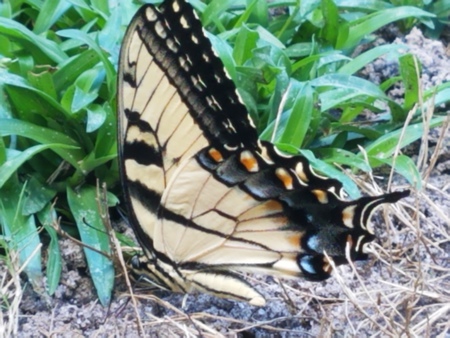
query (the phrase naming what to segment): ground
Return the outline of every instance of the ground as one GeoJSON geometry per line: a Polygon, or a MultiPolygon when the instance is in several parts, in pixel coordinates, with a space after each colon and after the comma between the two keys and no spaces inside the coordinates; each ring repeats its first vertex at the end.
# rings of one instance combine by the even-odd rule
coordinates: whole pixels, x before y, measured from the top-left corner
{"type": "MultiPolygon", "coordinates": [[[[144,336],[139,331],[136,317],[140,316],[146,336],[170,337],[179,336],[227,337],[276,336],[286,337],[401,336],[432,336],[449,337],[450,325],[447,318],[450,314],[450,136],[447,128],[429,131],[413,148],[418,163],[424,163],[420,168],[424,180],[422,189],[393,206],[388,206],[377,213],[373,220],[379,240],[374,245],[372,258],[355,266],[340,266],[330,279],[324,282],[314,283],[301,280],[279,280],[275,278],[250,275],[246,277],[267,298],[267,306],[259,307],[202,294],[185,296],[162,291],[135,289],[137,304],[135,308],[120,276],[110,308],[104,308],[99,304],[88,273],[81,248],[66,239],[61,240],[64,263],[63,276],[56,294],[50,298],[39,296],[22,280],[9,279],[5,265],[0,267],[4,277],[2,295],[8,292],[14,312],[0,316],[0,336],[37,337],[43,336],[72,337],[92,336],[97,337],[124,336],[131,337],[144,336]]],[[[417,28],[405,37],[397,39],[409,46],[411,51],[419,57],[423,65],[423,84],[425,88],[450,80],[450,52],[441,42],[425,39],[417,28]]],[[[365,69],[363,75],[375,82],[379,82],[397,72],[397,63],[382,57],[365,69]]],[[[374,194],[374,186],[369,177],[358,177],[366,192],[374,194]]],[[[402,97],[402,87],[396,87],[389,93],[394,97],[402,97]]],[[[395,190],[407,188],[407,184],[400,180],[394,180],[395,190]]],[[[387,180],[377,180],[377,184],[384,185],[387,180]]],[[[376,43],[386,43],[381,37],[376,43]]]]}

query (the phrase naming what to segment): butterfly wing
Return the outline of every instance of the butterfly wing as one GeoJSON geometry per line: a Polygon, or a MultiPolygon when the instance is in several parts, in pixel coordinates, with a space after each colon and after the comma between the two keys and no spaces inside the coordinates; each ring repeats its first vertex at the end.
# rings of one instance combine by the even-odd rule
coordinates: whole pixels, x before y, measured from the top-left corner
{"type": "Polygon", "coordinates": [[[374,238],[366,225],[374,208],[382,203],[394,202],[404,195],[397,193],[347,202],[342,199],[342,186],[338,181],[317,176],[304,157],[283,155],[270,143],[258,141],[255,129],[233,83],[204,33],[201,24],[190,5],[180,0],[167,0],[159,7],[147,4],[138,11],[127,30],[121,52],[118,76],[119,146],[119,160],[125,199],[129,207],[130,221],[146,254],[134,264],[136,269],[175,291],[187,292],[198,290],[243,300],[260,305],[264,303],[262,296],[231,270],[255,270],[319,280],[329,277],[330,267],[324,256],[324,250],[339,264],[345,262],[345,245],[350,244],[353,259],[364,259],[363,246],[374,238]]]}
{"type": "Polygon", "coordinates": [[[119,137],[119,156],[126,199],[131,208],[132,223],[139,224],[135,229],[144,247],[153,247],[152,242],[156,212],[160,204],[161,195],[177,166],[213,141],[234,148],[236,142],[254,146],[257,139],[255,129],[249,125],[245,107],[241,104],[232,81],[228,78],[222,66],[217,66],[218,60],[213,53],[210,43],[203,35],[201,26],[192,9],[180,1],[167,1],[159,8],[150,5],[144,7],[138,12],[127,30],[121,53],[118,83],[119,137]],[[194,66],[200,62],[205,64],[204,68],[194,70],[194,66]],[[223,109],[233,112],[231,116],[224,114],[223,109]],[[201,33],[198,39],[193,32],[201,33]],[[244,135],[237,140],[235,135],[244,135]],[[182,28],[192,24],[193,28],[182,28]],[[218,87],[223,88],[219,96],[218,87]]]}

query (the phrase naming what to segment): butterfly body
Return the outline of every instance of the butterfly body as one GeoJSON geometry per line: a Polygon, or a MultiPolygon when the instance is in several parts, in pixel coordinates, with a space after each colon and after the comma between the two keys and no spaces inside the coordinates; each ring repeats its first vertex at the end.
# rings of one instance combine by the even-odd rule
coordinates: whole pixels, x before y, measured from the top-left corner
{"type": "Polygon", "coordinates": [[[135,271],[147,278],[176,292],[208,292],[218,296],[243,300],[255,305],[264,305],[264,297],[234,271],[253,271],[322,281],[330,276],[331,268],[325,253],[338,264],[346,263],[346,245],[353,260],[366,258],[364,246],[375,238],[367,225],[373,210],[382,203],[395,202],[407,193],[401,192],[351,201],[344,200],[341,182],[316,175],[304,157],[283,155],[272,143],[258,140],[257,133],[233,83],[204,33],[201,24],[190,5],[180,0],[166,0],[159,8],[148,4],[138,11],[127,30],[121,52],[118,84],[119,140],[119,159],[123,188],[131,222],[145,255],[132,260],[135,271]]]}

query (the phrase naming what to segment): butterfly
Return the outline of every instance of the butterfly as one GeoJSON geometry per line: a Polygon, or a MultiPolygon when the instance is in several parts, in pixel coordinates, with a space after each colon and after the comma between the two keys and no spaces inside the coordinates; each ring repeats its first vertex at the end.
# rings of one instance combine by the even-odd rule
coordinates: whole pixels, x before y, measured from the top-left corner
{"type": "Polygon", "coordinates": [[[260,306],[265,304],[264,296],[236,272],[248,271],[320,281],[329,277],[332,271],[331,258],[337,266],[346,263],[346,246],[353,260],[367,259],[366,246],[376,238],[368,224],[374,208],[383,203],[393,203],[408,195],[408,190],[350,201],[345,200],[342,184],[337,180],[323,177],[315,173],[305,157],[282,154],[272,143],[259,140],[256,129],[233,83],[212,47],[195,12],[189,3],[179,0],[166,0],[159,7],[149,4],[142,7],[133,18],[126,32],[121,50],[118,74],[118,133],[119,159],[124,198],[128,208],[130,222],[145,253],[132,259],[134,272],[153,282],[180,293],[202,292],[244,301],[260,306]]]}

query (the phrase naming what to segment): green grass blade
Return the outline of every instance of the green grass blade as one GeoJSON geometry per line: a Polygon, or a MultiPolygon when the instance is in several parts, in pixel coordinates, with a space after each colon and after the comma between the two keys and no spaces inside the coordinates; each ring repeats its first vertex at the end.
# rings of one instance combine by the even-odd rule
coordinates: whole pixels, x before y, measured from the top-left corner
{"type": "MultiPolygon", "coordinates": [[[[345,91],[346,95],[351,95],[348,97],[344,97],[340,100],[338,95],[335,98],[335,103],[332,105],[337,105],[342,102],[343,103],[350,98],[352,98],[361,95],[365,95],[374,98],[384,100],[388,99],[386,95],[382,92],[378,86],[366,80],[352,76],[348,76],[343,74],[329,74],[320,77],[311,81],[311,85],[314,87],[326,87],[343,90],[345,91]]],[[[321,99],[325,105],[326,101],[321,99]]],[[[326,100],[330,99],[328,96],[326,100]]],[[[322,111],[324,110],[322,106],[322,111]]]]}
{"type": "Polygon", "coordinates": [[[25,115],[29,114],[34,111],[38,111],[42,114],[52,119],[62,120],[70,119],[66,111],[53,97],[42,91],[30,85],[26,80],[19,76],[0,69],[0,86],[5,85],[12,104],[16,109],[17,111],[21,112],[25,115]],[[10,91],[15,88],[22,90],[20,91],[10,91]],[[23,100],[23,97],[27,97],[27,100],[23,100]]]}
{"type": "Polygon", "coordinates": [[[331,0],[321,0],[322,13],[324,17],[325,26],[321,29],[321,36],[329,45],[334,46],[336,42],[338,34],[339,20],[340,20],[337,5],[336,7],[335,1],[331,0]]]}
{"type": "Polygon", "coordinates": [[[399,57],[400,72],[403,82],[405,90],[404,101],[403,107],[405,111],[409,111],[419,101],[420,87],[420,82],[421,68],[420,61],[412,54],[407,54],[399,57]]]}
{"type": "Polygon", "coordinates": [[[291,89],[289,94],[293,99],[292,108],[284,131],[280,140],[280,142],[290,144],[297,147],[301,147],[307,132],[309,128],[313,113],[314,105],[314,91],[308,83],[304,84],[301,84],[297,82],[292,82],[291,89]]]}
{"type": "Polygon", "coordinates": [[[405,50],[409,48],[405,45],[397,44],[390,44],[388,45],[383,45],[375,47],[359,55],[355,58],[344,65],[344,66],[340,67],[337,73],[342,74],[351,75],[357,72],[371,62],[377,58],[381,56],[389,53],[393,53],[397,54],[401,50],[405,50]]]}
{"type": "Polygon", "coordinates": [[[26,193],[23,205],[22,214],[25,215],[31,215],[37,213],[50,203],[50,201],[56,196],[56,191],[52,189],[47,185],[42,183],[37,179],[33,175],[28,181],[26,189],[26,193]]]}
{"type": "Polygon", "coordinates": [[[410,6],[402,6],[378,11],[368,15],[349,23],[349,35],[344,39],[339,39],[335,48],[341,49],[354,48],[360,41],[363,37],[374,32],[380,28],[390,23],[407,18],[431,18],[436,16],[419,8],[410,6]]]}
{"type": "MultiPolygon", "coordinates": [[[[19,253],[19,262],[21,266],[28,260],[28,264],[24,267],[24,271],[30,280],[34,290],[40,293],[45,292],[43,288],[43,278],[41,262],[41,249],[38,249],[40,242],[34,216],[26,216],[21,213],[23,207],[24,195],[26,185],[22,185],[16,182],[7,187],[0,189],[0,223],[2,230],[4,236],[9,239],[8,244],[9,249],[19,253]]],[[[0,173],[0,179],[3,178],[0,173]]]]}
{"type": "Polygon", "coordinates": [[[240,29],[236,38],[235,45],[233,49],[233,57],[237,65],[243,65],[246,61],[252,57],[253,53],[253,49],[257,47],[257,42],[259,38],[258,33],[254,31],[249,29],[245,26],[240,29]]]}
{"type": "Polygon", "coordinates": [[[235,4],[236,0],[213,0],[213,1],[209,3],[204,11],[203,10],[202,17],[202,21],[203,25],[207,25],[213,21],[219,21],[219,16],[230,7],[235,4]]]}
{"type": "Polygon", "coordinates": [[[68,29],[66,30],[62,30],[58,32],[58,35],[63,37],[72,39],[80,41],[86,44],[95,51],[102,62],[105,70],[106,71],[107,85],[110,97],[114,97],[116,92],[116,72],[112,64],[101,48],[99,46],[90,36],[82,31],[73,29],[68,29]]]}
{"type": "Polygon", "coordinates": [[[367,162],[353,153],[352,152],[337,148],[321,148],[316,151],[321,157],[325,158],[325,162],[332,164],[336,164],[348,166],[352,168],[356,168],[365,172],[370,172],[371,169],[367,162]]]}
{"type": "Polygon", "coordinates": [[[17,135],[32,139],[44,145],[52,145],[52,150],[73,166],[78,169],[80,168],[79,163],[85,156],[78,143],[69,137],[59,132],[23,121],[12,119],[0,119],[0,136],[17,135]]]}
{"type": "Polygon", "coordinates": [[[0,35],[3,35],[20,44],[32,54],[38,62],[43,64],[47,63],[51,60],[57,64],[63,62],[68,56],[62,51],[56,43],[37,35],[21,24],[10,19],[0,17],[0,35]]]}
{"type": "MultiPolygon", "coordinates": [[[[82,241],[86,244],[104,252],[109,255],[111,251],[110,248],[108,235],[102,222],[99,214],[97,200],[96,189],[93,187],[85,186],[76,193],[69,186],[67,189],[67,196],[71,212],[74,216],[82,241]]],[[[84,250],[93,282],[96,288],[99,299],[102,305],[106,306],[110,303],[112,290],[114,283],[114,268],[112,262],[105,256],[85,247],[84,250]]]]}
{"type": "Polygon", "coordinates": [[[33,30],[35,34],[40,34],[45,32],[51,28],[51,26],[55,24],[60,18],[72,5],[69,1],[55,0],[46,0],[42,5],[35,23],[34,24],[34,28],[33,30]]]}
{"type": "Polygon", "coordinates": [[[50,203],[38,214],[38,218],[40,222],[44,227],[50,237],[50,242],[48,246],[47,252],[48,258],[46,266],[47,287],[49,295],[53,295],[57,288],[61,277],[62,267],[62,263],[61,254],[58,242],[58,235],[56,231],[52,225],[58,222],[56,213],[50,203]]]}
{"type": "Polygon", "coordinates": [[[64,90],[69,86],[73,84],[78,77],[84,72],[88,70],[93,68],[100,60],[97,52],[92,49],[89,49],[67,60],[63,64],[59,66],[58,70],[53,74],[54,81],[54,85],[57,92],[64,90]]]}
{"type": "Polygon", "coordinates": [[[12,151],[7,152],[8,156],[8,160],[4,164],[0,166],[0,189],[8,180],[17,170],[22,164],[38,153],[44,150],[49,149],[55,150],[59,148],[61,149],[70,148],[65,145],[59,144],[47,144],[43,145],[37,145],[29,148],[21,152],[16,151],[12,152],[12,151]]]}
{"type": "MultiPolygon", "coordinates": [[[[369,145],[365,147],[368,156],[379,159],[386,159],[391,157],[394,153],[402,133],[402,129],[396,130],[385,135],[380,137],[369,145]]],[[[423,136],[424,128],[422,122],[417,124],[411,125],[406,128],[404,135],[400,143],[400,148],[402,148],[421,138],[423,136]]],[[[445,119],[444,117],[439,117],[431,120],[428,128],[434,128],[442,124],[445,119]]]]}

